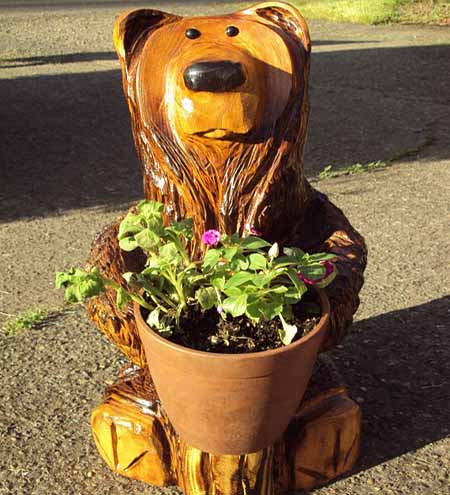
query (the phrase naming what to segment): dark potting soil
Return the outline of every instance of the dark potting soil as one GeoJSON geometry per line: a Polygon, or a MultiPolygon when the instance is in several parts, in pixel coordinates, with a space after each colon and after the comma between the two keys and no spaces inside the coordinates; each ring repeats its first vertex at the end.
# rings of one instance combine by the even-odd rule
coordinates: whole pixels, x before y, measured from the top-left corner
{"type": "MultiPolygon", "coordinates": [[[[194,309],[180,321],[180,327],[184,329],[182,333],[174,333],[167,339],[182,346],[202,351],[221,353],[249,353],[275,349],[284,345],[281,340],[278,331],[281,326],[279,318],[270,321],[262,319],[258,324],[254,324],[244,316],[225,320],[218,314],[215,308],[205,312],[194,309]]],[[[293,307],[295,320],[298,331],[293,341],[298,340],[311,331],[320,319],[320,305],[310,297],[293,307]]]]}

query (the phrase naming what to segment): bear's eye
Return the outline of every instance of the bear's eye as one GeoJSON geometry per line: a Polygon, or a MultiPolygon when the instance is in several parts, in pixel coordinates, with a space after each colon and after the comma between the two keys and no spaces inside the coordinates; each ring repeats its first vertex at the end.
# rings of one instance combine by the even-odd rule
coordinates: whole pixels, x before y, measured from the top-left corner
{"type": "Polygon", "coordinates": [[[239,29],[235,26],[228,26],[225,31],[227,36],[232,37],[237,36],[239,33],[239,29]]]}
{"type": "Polygon", "coordinates": [[[201,35],[200,31],[194,28],[190,28],[185,31],[185,36],[190,39],[195,39],[200,37],[201,35]]]}

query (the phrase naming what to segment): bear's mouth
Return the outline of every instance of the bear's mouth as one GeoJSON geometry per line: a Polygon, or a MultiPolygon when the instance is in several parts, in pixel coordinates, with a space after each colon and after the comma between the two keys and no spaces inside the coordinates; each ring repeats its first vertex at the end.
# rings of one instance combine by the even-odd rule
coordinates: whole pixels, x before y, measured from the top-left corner
{"type": "Polygon", "coordinates": [[[218,139],[233,140],[234,137],[241,137],[249,133],[247,132],[241,133],[233,131],[223,128],[208,128],[210,129],[195,132],[194,135],[197,136],[212,139],[218,139]]]}

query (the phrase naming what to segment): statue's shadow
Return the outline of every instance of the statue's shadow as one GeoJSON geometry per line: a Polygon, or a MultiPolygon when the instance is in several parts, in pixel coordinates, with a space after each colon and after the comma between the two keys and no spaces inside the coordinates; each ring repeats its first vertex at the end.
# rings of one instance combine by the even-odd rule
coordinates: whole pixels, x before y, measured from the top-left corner
{"type": "MultiPolygon", "coordinates": [[[[115,60],[113,52],[98,52],[22,58],[2,61],[5,78],[0,81],[1,107],[0,131],[2,135],[0,193],[0,222],[55,214],[75,208],[102,207],[124,209],[124,205],[142,197],[140,168],[132,142],[128,109],[122,93],[121,76],[117,62],[115,70],[66,73],[58,73],[65,63],[115,60]],[[17,65],[52,65],[53,75],[32,75],[16,78],[7,75],[17,65]]],[[[428,148],[429,160],[448,159],[448,147],[443,146],[448,119],[445,104],[449,98],[444,90],[446,76],[444,60],[448,59],[449,47],[444,46],[342,49],[313,53],[311,80],[311,115],[305,161],[307,176],[314,176],[328,164],[341,165],[386,160],[414,152],[426,144],[428,131],[433,131],[433,146],[428,148]],[[420,80],[414,71],[422,63],[420,80]]],[[[327,40],[317,44],[338,44],[343,42],[327,40]]]]}
{"type": "Polygon", "coordinates": [[[334,357],[354,399],[362,404],[363,417],[361,456],[355,470],[363,470],[424,446],[450,435],[450,341],[449,337],[450,321],[450,295],[424,304],[384,314],[356,322],[350,335],[342,347],[334,352],[334,357]]]}

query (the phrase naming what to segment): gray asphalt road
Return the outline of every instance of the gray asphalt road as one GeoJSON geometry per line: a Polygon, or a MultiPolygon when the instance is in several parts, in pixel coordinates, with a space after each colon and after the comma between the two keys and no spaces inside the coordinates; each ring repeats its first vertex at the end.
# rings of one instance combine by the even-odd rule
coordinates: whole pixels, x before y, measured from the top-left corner
{"type": "MultiPolygon", "coordinates": [[[[312,22],[313,54],[311,122],[306,164],[310,177],[331,163],[337,166],[398,158],[396,165],[380,172],[321,182],[316,185],[331,196],[366,237],[370,252],[367,281],[362,293],[362,303],[352,335],[334,355],[354,397],[362,403],[364,414],[363,448],[360,461],[352,475],[314,492],[318,494],[444,495],[450,493],[449,384],[450,277],[447,269],[450,261],[450,178],[448,88],[450,33],[444,28],[361,26],[312,22]]],[[[66,8],[61,2],[49,9],[13,7],[0,1],[0,104],[2,145],[0,196],[0,317],[37,306],[61,309],[61,296],[53,288],[54,272],[84,261],[95,233],[141,195],[139,169],[132,145],[127,110],[121,92],[120,73],[111,42],[111,28],[116,14],[125,4],[66,8]]],[[[1,361],[0,368],[0,494],[20,495],[156,493],[160,490],[113,475],[101,461],[90,438],[88,419],[103,390],[116,376],[121,356],[88,323],[81,308],[47,322],[43,327],[12,337],[0,336],[1,361]]],[[[217,12],[217,5],[188,2],[158,2],[159,7],[182,13],[217,12]]],[[[229,2],[220,9],[231,9],[229,2]]]]}

